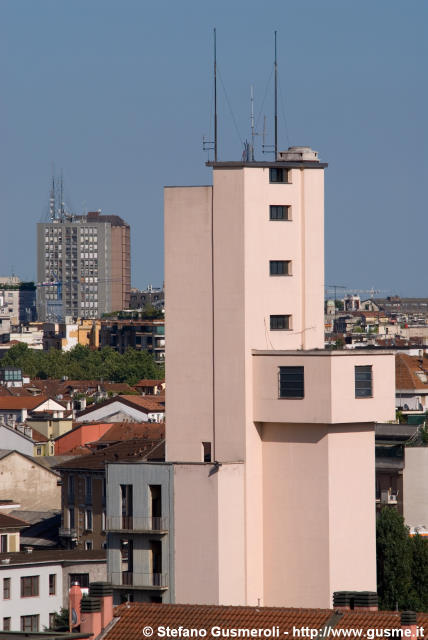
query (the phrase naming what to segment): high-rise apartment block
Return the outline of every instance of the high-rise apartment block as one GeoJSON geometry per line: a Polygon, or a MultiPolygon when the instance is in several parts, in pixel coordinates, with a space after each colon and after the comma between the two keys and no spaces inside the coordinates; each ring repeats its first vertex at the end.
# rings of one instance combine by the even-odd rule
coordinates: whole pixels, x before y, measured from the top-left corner
{"type": "Polygon", "coordinates": [[[105,313],[129,307],[130,285],[130,226],[117,215],[103,215],[99,212],[90,212],[85,215],[73,215],[65,214],[48,222],[38,223],[38,317],[42,320],[56,320],[50,316],[50,310],[60,308],[60,316],[96,318],[105,313]]]}
{"type": "Polygon", "coordinates": [[[213,186],[165,188],[166,359],[166,462],[109,465],[108,516],[126,512],[128,520],[109,534],[108,570],[118,592],[127,592],[136,600],[161,599],[165,602],[306,607],[331,607],[333,592],[343,590],[376,591],[375,506],[375,455],[374,422],[394,419],[394,356],[388,352],[324,351],[324,167],[316,152],[306,147],[293,147],[270,162],[213,162],[213,186]],[[121,575],[121,547],[126,538],[128,574],[121,575]],[[134,495],[134,502],[124,502],[123,495],[134,495]]]}

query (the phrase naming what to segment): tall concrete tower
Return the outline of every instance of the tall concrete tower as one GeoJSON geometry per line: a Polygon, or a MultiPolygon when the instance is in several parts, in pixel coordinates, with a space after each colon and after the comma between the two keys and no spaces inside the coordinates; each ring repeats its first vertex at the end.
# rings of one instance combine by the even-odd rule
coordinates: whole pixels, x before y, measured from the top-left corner
{"type": "Polygon", "coordinates": [[[109,574],[121,593],[132,583],[134,599],[160,598],[163,602],[308,607],[330,607],[334,590],[376,590],[374,422],[394,419],[394,356],[388,353],[324,350],[324,165],[309,147],[293,147],[270,162],[213,162],[213,186],[165,188],[166,394],[166,462],[109,465],[109,510],[120,524],[120,496],[124,486],[134,487],[133,515],[143,523],[162,517],[162,531],[132,533],[132,580],[121,571],[120,543],[129,532],[118,529],[109,545],[109,574]],[[151,545],[154,534],[161,538],[156,549],[151,545]],[[147,582],[158,588],[151,594],[147,582]]]}

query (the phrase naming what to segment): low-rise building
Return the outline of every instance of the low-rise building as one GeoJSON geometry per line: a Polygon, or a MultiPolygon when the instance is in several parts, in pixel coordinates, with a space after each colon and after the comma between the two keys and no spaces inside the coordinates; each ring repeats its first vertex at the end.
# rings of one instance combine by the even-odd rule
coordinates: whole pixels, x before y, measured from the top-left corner
{"type": "Polygon", "coordinates": [[[24,454],[17,451],[0,449],[0,459],[1,497],[13,499],[20,504],[23,509],[30,509],[42,511],[52,509],[59,509],[61,505],[60,475],[33,457],[24,454]]]}
{"type": "Polygon", "coordinates": [[[126,395],[121,395],[110,399],[100,404],[92,405],[80,413],[76,418],[77,422],[99,421],[108,422],[120,422],[124,421],[145,422],[163,422],[165,417],[165,398],[161,395],[153,397],[148,396],[126,395]]]}
{"type": "Polygon", "coordinates": [[[86,592],[90,581],[105,580],[106,574],[105,552],[101,550],[85,552],[78,550],[51,550],[0,554],[0,619],[3,631],[14,631],[39,632],[53,623],[55,613],[68,606],[68,591],[73,581],[79,582],[86,592]]]}

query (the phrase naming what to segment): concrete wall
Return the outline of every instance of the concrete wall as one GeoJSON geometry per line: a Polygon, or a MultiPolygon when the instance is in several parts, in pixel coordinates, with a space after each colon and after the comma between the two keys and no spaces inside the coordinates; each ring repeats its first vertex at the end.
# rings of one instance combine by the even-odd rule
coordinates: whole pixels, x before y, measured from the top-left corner
{"type": "Polygon", "coordinates": [[[13,452],[0,460],[0,486],[5,499],[12,499],[21,505],[21,510],[42,511],[47,511],[61,508],[61,488],[57,484],[60,476],[16,452],[13,452]]]}
{"type": "Polygon", "coordinates": [[[165,298],[167,311],[165,319],[166,347],[167,358],[166,377],[168,422],[166,426],[167,449],[166,453],[168,461],[202,461],[202,442],[213,442],[213,401],[212,392],[213,376],[212,353],[212,297],[211,234],[212,187],[194,187],[190,188],[165,188],[165,279],[166,283],[165,298]]]}
{"type": "Polygon", "coordinates": [[[337,351],[275,352],[254,352],[253,360],[254,370],[254,420],[266,422],[327,423],[384,422],[395,419],[394,392],[395,387],[394,370],[394,355],[385,353],[337,351]],[[304,366],[304,397],[297,399],[278,398],[279,366],[304,366]],[[372,397],[362,398],[355,398],[355,366],[365,366],[372,365],[372,397]]]}
{"type": "Polygon", "coordinates": [[[428,447],[405,447],[405,467],[403,473],[403,505],[405,522],[408,526],[413,527],[423,525],[428,527],[428,447]]]}
{"type": "Polygon", "coordinates": [[[89,582],[103,581],[107,581],[107,565],[105,560],[103,561],[64,563],[62,572],[63,576],[62,582],[63,586],[62,594],[63,602],[62,606],[68,609],[68,596],[70,585],[69,575],[80,573],[80,574],[87,573],[89,574],[89,582]]]}
{"type": "Polygon", "coordinates": [[[375,497],[374,428],[367,426],[305,424],[264,424],[263,432],[264,600],[264,606],[313,607],[331,607],[333,590],[376,590],[375,553],[375,497]]]}

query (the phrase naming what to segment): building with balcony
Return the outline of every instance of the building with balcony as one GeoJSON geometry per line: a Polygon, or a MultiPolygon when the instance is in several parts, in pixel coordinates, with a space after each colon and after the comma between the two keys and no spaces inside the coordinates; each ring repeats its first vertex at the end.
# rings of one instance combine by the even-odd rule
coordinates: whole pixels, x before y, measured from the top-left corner
{"type": "MultiPolygon", "coordinates": [[[[300,147],[281,152],[273,162],[213,162],[213,186],[165,188],[165,253],[167,361],[166,386],[168,412],[166,427],[166,462],[155,466],[143,462],[112,486],[109,472],[107,517],[120,509],[120,486],[130,483],[142,502],[138,516],[150,518],[150,486],[162,486],[162,514],[169,519],[168,533],[154,551],[150,533],[127,553],[128,573],[168,573],[167,587],[161,594],[142,589],[133,593],[134,599],[162,598],[163,602],[329,608],[333,592],[345,589],[376,591],[375,520],[375,422],[394,419],[394,356],[389,353],[324,351],[324,165],[310,148],[300,147]],[[192,331],[188,319],[188,309],[192,307],[192,331]]],[[[108,551],[108,574],[118,576],[118,552],[108,551]]]]}
{"type": "Polygon", "coordinates": [[[119,352],[123,354],[127,348],[132,348],[138,350],[144,350],[153,355],[157,364],[163,364],[165,357],[165,326],[164,319],[143,320],[119,319],[103,319],[101,322],[100,337],[100,347],[110,346],[119,352]]]}

